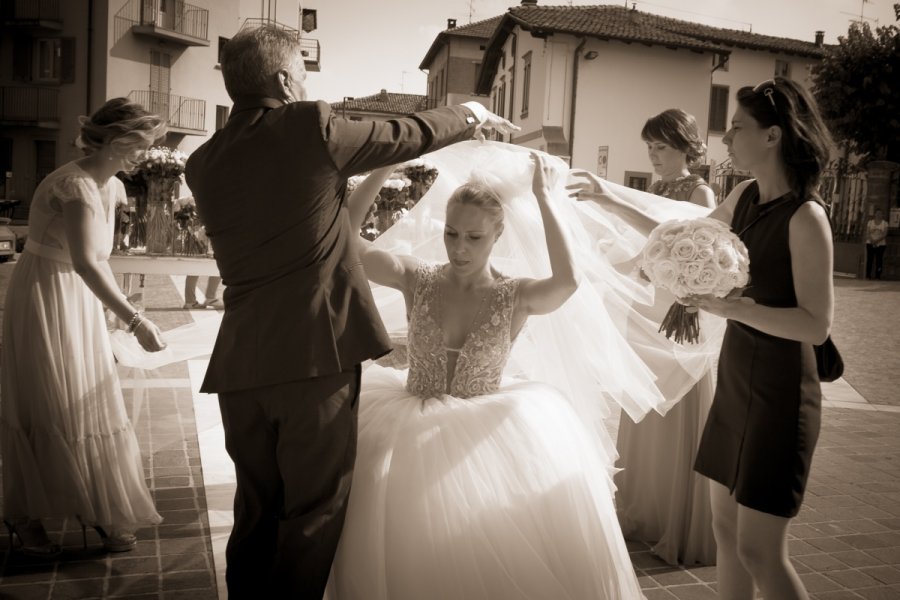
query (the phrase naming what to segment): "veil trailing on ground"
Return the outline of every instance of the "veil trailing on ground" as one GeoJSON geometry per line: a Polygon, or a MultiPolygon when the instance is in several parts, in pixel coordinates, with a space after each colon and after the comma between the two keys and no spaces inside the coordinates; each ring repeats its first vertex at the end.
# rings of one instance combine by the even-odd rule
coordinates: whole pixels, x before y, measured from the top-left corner
{"type": "MultiPolygon", "coordinates": [[[[505,376],[546,382],[560,389],[571,401],[579,414],[598,426],[618,405],[637,421],[651,409],[663,412],[704,374],[717,354],[722,328],[713,317],[703,323],[709,341],[691,347],[673,343],[657,332],[659,321],[673,298],[662,298],[651,286],[635,275],[633,265],[649,234],[599,203],[573,201],[565,187],[571,169],[558,157],[546,156],[560,176],[551,197],[583,277],[577,291],[561,308],[551,314],[530,317],[515,343],[505,376]]],[[[399,221],[373,242],[378,248],[435,262],[447,261],[442,235],[447,199],[459,185],[472,180],[487,183],[499,196],[504,209],[504,229],[492,253],[492,267],[508,277],[549,277],[550,265],[539,207],[531,190],[534,165],[530,149],[501,143],[472,141],[454,145],[427,156],[440,174],[424,197],[399,221]]],[[[206,320],[164,333],[169,347],[161,353],[149,354],[138,349],[132,336],[114,335],[113,344],[119,362],[125,366],[149,368],[210,353],[217,330],[217,322],[206,320]]],[[[662,199],[596,179],[604,192],[615,196],[618,202],[661,219],[701,216],[692,205],[662,199]]],[[[378,309],[400,352],[405,351],[406,309],[401,293],[376,285],[373,290],[378,309]]]]}

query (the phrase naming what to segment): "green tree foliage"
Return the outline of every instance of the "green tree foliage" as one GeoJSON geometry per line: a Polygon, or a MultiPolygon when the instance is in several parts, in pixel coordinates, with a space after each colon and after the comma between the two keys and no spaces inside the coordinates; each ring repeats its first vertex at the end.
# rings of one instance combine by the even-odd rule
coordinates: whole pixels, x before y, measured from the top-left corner
{"type": "Polygon", "coordinates": [[[900,162],[900,29],[895,25],[879,27],[873,31],[866,23],[853,23],[846,36],[840,36],[838,45],[829,48],[826,57],[813,70],[814,86],[813,90],[822,113],[837,141],[844,143],[849,150],[867,160],[891,160],[900,162]]]}

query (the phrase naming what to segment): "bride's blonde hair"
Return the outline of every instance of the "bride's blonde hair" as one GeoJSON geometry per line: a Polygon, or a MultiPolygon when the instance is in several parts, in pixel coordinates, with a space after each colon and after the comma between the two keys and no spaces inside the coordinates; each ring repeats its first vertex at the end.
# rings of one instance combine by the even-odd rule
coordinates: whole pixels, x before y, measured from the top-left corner
{"type": "Polygon", "coordinates": [[[500,198],[486,182],[469,181],[456,189],[449,198],[447,202],[448,209],[453,203],[478,207],[488,213],[497,231],[498,236],[502,233],[504,225],[504,213],[500,198]]]}
{"type": "Polygon", "coordinates": [[[167,128],[166,122],[163,118],[144,109],[141,105],[123,97],[110,99],[89,117],[78,117],[81,127],[80,134],[75,143],[89,155],[109,144],[118,154],[127,154],[133,147],[148,146],[165,135],[167,128]]]}

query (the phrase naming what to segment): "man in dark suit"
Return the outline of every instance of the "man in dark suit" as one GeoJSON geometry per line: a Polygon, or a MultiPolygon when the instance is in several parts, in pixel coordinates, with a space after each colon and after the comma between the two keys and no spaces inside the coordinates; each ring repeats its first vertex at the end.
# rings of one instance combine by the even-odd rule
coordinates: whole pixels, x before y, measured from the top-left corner
{"type": "Polygon", "coordinates": [[[389,352],[391,348],[353,244],[344,198],[348,176],[404,161],[474,135],[483,127],[509,132],[517,128],[475,103],[432,110],[385,122],[352,122],[334,116],[325,102],[305,102],[305,68],[297,38],[282,30],[268,26],[240,31],[225,46],[221,62],[225,85],[235,104],[226,126],[193,153],[185,171],[225,285],[223,319],[201,391],[218,394],[228,452],[235,464],[237,479],[233,529],[228,543],[226,579],[230,597],[322,598],[343,522],[354,463],[361,363],[389,352]]]}

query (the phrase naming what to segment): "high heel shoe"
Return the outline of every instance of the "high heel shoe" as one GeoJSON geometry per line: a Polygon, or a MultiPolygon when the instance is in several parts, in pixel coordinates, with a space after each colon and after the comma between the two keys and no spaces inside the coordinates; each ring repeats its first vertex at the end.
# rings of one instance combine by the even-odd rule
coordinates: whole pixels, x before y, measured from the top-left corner
{"type": "Polygon", "coordinates": [[[94,528],[100,536],[104,548],[109,552],[127,552],[133,550],[137,544],[137,539],[135,535],[129,531],[124,530],[112,529],[107,533],[101,526],[94,526],[94,528]]]}
{"type": "Polygon", "coordinates": [[[24,517],[11,520],[4,519],[3,522],[8,531],[10,548],[20,550],[24,556],[42,558],[54,558],[60,555],[62,551],[60,546],[51,542],[40,520],[24,517]]]}
{"type": "MultiPolygon", "coordinates": [[[[137,544],[137,539],[135,535],[129,531],[120,529],[111,529],[109,534],[103,527],[94,525],[93,529],[97,532],[101,539],[104,549],[109,552],[127,552],[133,550],[137,544]]],[[[84,550],[87,550],[87,541],[86,530],[87,526],[80,517],[77,517],[82,529],[83,543],[84,550]]]]}

